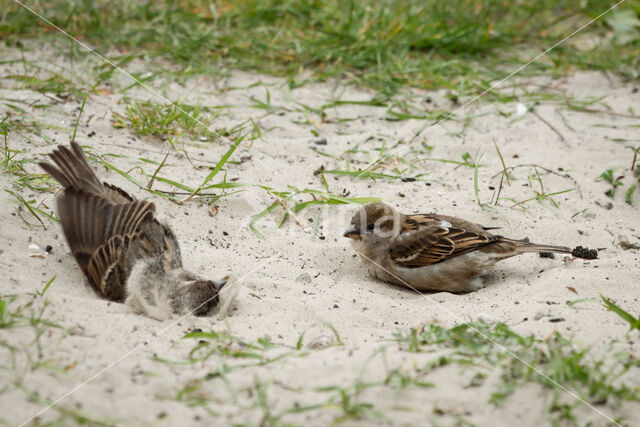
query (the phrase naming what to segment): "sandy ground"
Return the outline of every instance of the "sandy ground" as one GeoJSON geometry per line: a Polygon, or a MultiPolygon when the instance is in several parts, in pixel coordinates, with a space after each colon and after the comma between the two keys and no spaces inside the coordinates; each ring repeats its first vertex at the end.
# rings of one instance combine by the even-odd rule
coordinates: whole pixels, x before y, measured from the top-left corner
{"type": "MultiPolygon", "coordinates": [[[[603,195],[609,185],[596,178],[608,167],[627,175],[633,154],[624,146],[639,144],[638,121],[626,116],[640,112],[640,97],[633,85],[599,73],[583,73],[508,89],[503,93],[531,93],[521,101],[526,105],[537,92],[550,90],[583,100],[602,98],[590,107],[620,115],[575,112],[558,103],[543,102],[532,111],[516,117],[517,103],[474,103],[456,114],[460,119],[431,127],[433,121],[417,120],[391,121],[385,108],[351,104],[326,108],[324,119],[299,105],[318,107],[336,100],[369,100],[373,93],[350,87],[319,83],[291,90],[278,78],[235,72],[225,78],[193,78],[180,83],[155,80],[152,86],[172,100],[212,107],[227,105],[213,121],[215,128],[231,128],[252,119],[263,135],[244,143],[227,166],[227,179],[287,191],[287,185],[322,190],[317,168],[344,168],[346,163],[317,154],[313,148],[338,156],[360,143],[353,170],[377,158],[380,146],[392,147],[424,128],[421,137],[395,148],[416,166],[405,173],[418,181],[356,179],[326,175],[330,191],[352,197],[378,197],[406,212],[438,212],[501,227],[501,234],[545,243],[602,248],[600,259],[589,262],[561,257],[550,259],[527,255],[498,264],[480,291],[462,295],[443,293],[422,295],[370,279],[342,233],[357,205],[323,207],[319,234],[310,233],[318,208],[304,210],[297,215],[304,228],[290,220],[277,229],[278,209],[255,224],[265,239],[258,239],[248,228],[249,219],[276,199],[256,186],[218,201],[219,213],[210,217],[207,205],[195,200],[181,205],[153,196],[158,211],[170,221],[180,241],[187,268],[212,279],[232,270],[240,279],[244,289],[227,319],[187,317],[160,322],[133,313],[127,306],[101,300],[90,290],[69,252],[58,225],[45,219],[46,228],[27,225],[21,218],[36,222],[6,191],[1,193],[0,295],[17,297],[10,307],[33,302],[27,314],[47,303],[42,317],[63,327],[43,327],[36,346],[33,326],[0,329],[0,341],[13,347],[0,346],[0,419],[9,424],[54,421],[77,423],[76,410],[92,419],[123,425],[206,425],[214,423],[269,423],[269,414],[326,401],[337,392],[317,389],[380,380],[394,367],[408,369],[432,359],[434,355],[405,352],[390,340],[394,334],[430,321],[449,326],[476,319],[504,322],[518,332],[545,338],[557,330],[599,357],[620,350],[639,356],[638,333],[626,334],[629,325],[594,302],[568,306],[564,302],[607,295],[622,307],[638,315],[639,250],[620,247],[623,241],[640,246],[640,197],[634,196],[635,206],[626,205],[621,189],[613,200],[603,195]],[[579,188],[554,197],[557,208],[548,201],[528,201],[523,209],[504,199],[496,211],[479,207],[473,192],[473,169],[423,158],[460,160],[465,151],[480,158],[479,199],[488,204],[499,184],[501,167],[494,141],[509,166],[536,164],[553,172],[538,168],[546,193],[579,188]],[[214,354],[205,361],[187,364],[158,362],[154,357],[183,362],[198,341],[181,337],[194,330],[226,332],[248,344],[267,336],[276,346],[264,358],[283,358],[202,381],[207,373],[246,361],[214,354]],[[274,111],[256,109],[251,97],[265,101],[267,88],[274,111]],[[52,251],[43,257],[30,257],[32,243],[52,251]],[[178,391],[193,385],[189,401],[180,401],[178,391]],[[53,275],[57,277],[43,298],[36,295],[53,275]],[[337,341],[325,322],[338,332],[343,345],[323,347],[337,341]],[[60,404],[32,418],[50,403],[64,396],[60,404]],[[301,350],[294,349],[301,334],[306,331],[301,350]]],[[[460,419],[480,425],[548,425],[550,394],[534,383],[520,387],[499,407],[488,404],[496,372],[481,387],[466,387],[473,372],[452,366],[423,377],[436,387],[379,387],[366,390],[354,400],[369,403],[386,417],[360,422],[384,424],[458,423],[460,419]]],[[[177,140],[178,153],[162,138],[140,136],[112,126],[112,113],[124,113],[124,97],[161,102],[140,86],[120,94],[130,82],[123,77],[87,99],[76,140],[112,163],[145,184],[158,166],[140,161],[141,157],[159,162],[169,153],[162,176],[196,187],[210,171],[192,166],[213,166],[227,149],[224,141],[177,140]]],[[[64,98],[27,89],[9,76],[31,71],[20,62],[0,64],[0,112],[19,117],[10,100],[28,101],[22,121],[38,121],[43,137],[10,133],[6,144],[22,158],[40,160],[58,143],[68,144],[82,99],[64,98]]],[[[540,189],[533,167],[514,168],[515,181],[503,187],[501,197],[521,201],[534,197],[540,189]]],[[[91,81],[93,59],[74,61],[27,51],[27,59],[52,64],[69,78],[91,81]]],[[[319,425],[341,420],[344,412],[339,403],[285,416],[278,422],[319,425]]],[[[42,193],[12,186],[15,177],[2,173],[0,183],[51,213],[56,192],[42,193]]],[[[627,403],[620,406],[596,405],[597,410],[628,425],[640,424],[640,405],[627,403]]],[[[459,108],[441,92],[413,94],[411,101],[417,108],[453,110],[459,108]]],[[[120,176],[96,165],[99,176],[142,198],[151,196],[120,176]]],[[[592,408],[579,403],[574,411],[580,424],[607,425],[607,419],[592,408]]],[[[632,385],[640,385],[640,368],[634,366],[623,379],[632,385]]],[[[21,51],[4,48],[3,58],[20,59],[21,51]]],[[[393,157],[386,171],[405,166],[393,157]]],[[[562,401],[573,403],[573,397],[559,390],[562,401]]],[[[134,63],[130,70],[144,71],[144,63],[134,63]]],[[[28,172],[39,173],[36,164],[26,164],[28,172]]],[[[159,182],[153,188],[172,190],[159,182]]]]}

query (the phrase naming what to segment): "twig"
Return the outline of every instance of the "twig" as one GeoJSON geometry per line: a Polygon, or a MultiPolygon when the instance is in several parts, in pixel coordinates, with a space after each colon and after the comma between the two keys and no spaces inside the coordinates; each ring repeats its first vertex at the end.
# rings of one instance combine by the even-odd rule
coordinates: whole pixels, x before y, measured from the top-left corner
{"type": "Polygon", "coordinates": [[[285,200],[280,199],[278,202],[289,216],[291,216],[297,224],[302,230],[305,230],[305,226],[291,210],[285,200]]]}
{"type": "Polygon", "coordinates": [[[534,115],[545,124],[553,131],[557,134],[567,147],[570,147],[570,145],[563,135],[548,121],[541,116],[533,109],[531,111],[533,115],[534,115]]]}

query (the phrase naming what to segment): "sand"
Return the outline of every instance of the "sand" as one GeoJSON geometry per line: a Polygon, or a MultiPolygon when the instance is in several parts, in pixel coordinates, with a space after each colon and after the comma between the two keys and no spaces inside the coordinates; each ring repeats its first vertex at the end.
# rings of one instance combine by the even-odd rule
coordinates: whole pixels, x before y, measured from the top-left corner
{"type": "MultiPolygon", "coordinates": [[[[310,84],[290,91],[283,79],[234,71],[227,76],[189,78],[182,82],[155,79],[153,87],[172,101],[212,107],[227,106],[211,121],[216,129],[255,125],[263,134],[242,144],[225,167],[228,179],[250,184],[243,192],[219,199],[214,217],[200,200],[177,204],[145,192],[121,176],[96,164],[97,175],[141,198],[151,197],[178,236],[187,268],[211,279],[232,271],[243,286],[232,312],[224,319],[187,316],[161,322],[135,314],[125,305],[103,301],[89,288],[70,253],[58,224],[44,218],[45,229],[5,191],[1,192],[0,294],[27,317],[39,316],[61,327],[41,324],[0,329],[0,419],[9,424],[59,421],[64,424],[80,423],[79,415],[118,425],[187,425],[284,423],[322,425],[341,420],[351,424],[456,424],[460,418],[479,425],[548,425],[551,393],[534,383],[521,386],[498,407],[487,403],[500,371],[485,368],[489,378],[479,387],[467,387],[475,371],[451,366],[422,377],[434,387],[373,387],[354,397],[352,403],[370,403],[384,418],[347,419],[337,391],[317,389],[379,381],[395,368],[408,372],[434,358],[432,353],[409,353],[392,341],[395,333],[431,322],[448,327],[473,320],[505,323],[519,333],[545,339],[556,330],[599,358],[622,350],[639,357],[638,335],[621,318],[592,301],[570,306],[565,302],[604,295],[638,316],[639,251],[623,244],[640,245],[640,191],[633,196],[634,207],[624,203],[624,191],[632,182],[630,145],[638,145],[640,96],[633,84],[603,73],[574,73],[565,78],[509,82],[508,94],[552,92],[584,100],[598,100],[588,107],[607,113],[574,112],[559,102],[544,102],[518,116],[518,103],[532,107],[532,95],[510,103],[475,102],[456,113],[456,118],[431,127],[433,120],[391,120],[386,108],[349,103],[324,109],[325,118],[300,105],[317,108],[337,100],[362,101],[371,99],[374,93],[346,85],[310,84]],[[248,227],[251,218],[277,200],[257,184],[285,192],[288,185],[325,191],[316,170],[344,168],[346,163],[318,154],[315,149],[337,156],[359,144],[354,169],[376,159],[382,144],[415,163],[403,176],[419,178],[413,182],[326,176],[330,192],[351,197],[377,197],[407,213],[435,211],[502,228],[499,233],[543,243],[601,248],[599,260],[586,261],[560,256],[550,260],[531,254],[499,263],[479,291],[461,295],[447,293],[419,294],[370,278],[342,233],[357,205],[322,206],[320,228],[312,233],[318,208],[305,209],[278,229],[279,208],[254,224],[264,239],[259,239],[248,227]],[[156,360],[185,361],[198,340],[181,338],[192,330],[227,332],[240,341],[220,348],[251,350],[243,345],[267,337],[276,347],[263,352],[262,365],[233,370],[224,376],[202,380],[212,371],[257,360],[227,357],[218,353],[194,363],[167,363],[156,360]],[[511,207],[542,192],[533,167],[513,168],[514,182],[503,186],[497,209],[480,208],[475,198],[473,168],[425,159],[460,160],[465,152],[479,159],[478,184],[480,202],[490,203],[499,185],[502,166],[494,145],[498,146],[507,166],[536,165],[546,194],[576,188],[552,197],[557,202],[530,200],[521,207],[511,207]],[[609,167],[626,179],[613,200],[604,195],[610,185],[596,178],[609,167]],[[326,402],[335,396],[335,404],[297,413],[292,408],[326,402]],[[51,247],[50,253],[35,258],[31,246],[51,247]],[[255,108],[256,100],[266,101],[268,91],[273,110],[255,108]],[[43,296],[37,295],[54,275],[55,279],[43,296]],[[279,421],[270,417],[290,409],[279,421]],[[55,407],[41,411],[64,396],[55,407]],[[192,393],[178,393],[191,385],[192,393]],[[422,128],[422,135],[407,143],[422,128]]],[[[162,102],[141,86],[120,93],[130,82],[120,75],[112,87],[104,85],[87,99],[77,133],[78,142],[146,185],[157,166],[139,158],[160,162],[169,153],[161,176],[196,188],[205,178],[211,168],[229,148],[225,140],[203,141],[185,136],[175,139],[177,151],[164,139],[112,127],[114,113],[124,114],[124,98],[162,102]]],[[[29,90],[7,76],[37,72],[18,62],[0,64],[0,113],[40,123],[39,130],[46,138],[9,132],[7,143],[20,159],[40,160],[57,144],[68,144],[83,99],[29,90]],[[24,115],[7,104],[20,106],[24,115]]],[[[574,412],[579,424],[607,425],[608,419],[622,417],[626,426],[640,423],[640,404],[576,405],[574,412]]],[[[95,58],[69,59],[28,49],[25,56],[76,81],[91,81],[95,58]]],[[[55,214],[55,191],[38,192],[11,184],[17,179],[4,171],[0,178],[3,187],[55,214]]],[[[409,99],[417,109],[455,111],[465,103],[451,101],[444,91],[411,94],[409,99]]],[[[640,367],[634,366],[622,380],[633,386],[640,385],[640,367]]],[[[20,59],[20,50],[2,47],[3,58],[20,59]]],[[[407,168],[394,156],[384,172],[407,168]]],[[[562,402],[577,403],[572,396],[558,388],[562,402]]],[[[133,62],[129,71],[142,72],[149,64],[133,62]]],[[[26,163],[28,173],[40,173],[36,164],[26,163]]],[[[153,188],[173,190],[159,181],[153,188]]],[[[312,200],[307,193],[294,200],[312,200]]]]}

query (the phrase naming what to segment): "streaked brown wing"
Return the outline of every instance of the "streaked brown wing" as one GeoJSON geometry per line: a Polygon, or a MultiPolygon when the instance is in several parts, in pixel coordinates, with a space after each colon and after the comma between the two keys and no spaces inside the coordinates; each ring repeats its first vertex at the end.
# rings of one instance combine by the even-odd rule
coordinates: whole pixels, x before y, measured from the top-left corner
{"type": "Polygon", "coordinates": [[[183,266],[180,248],[176,237],[171,228],[167,225],[162,225],[163,229],[163,245],[166,249],[165,254],[164,252],[163,262],[165,270],[169,270],[171,268],[178,268],[183,266]]]}
{"type": "Polygon", "coordinates": [[[90,259],[86,271],[86,275],[92,287],[100,294],[109,300],[121,302],[126,298],[126,281],[130,273],[130,267],[125,259],[130,240],[128,236],[115,235],[104,245],[98,248],[90,259]]]}
{"type": "Polygon", "coordinates": [[[119,187],[110,184],[106,182],[102,182],[105,189],[104,197],[110,201],[114,203],[125,203],[136,200],[135,198],[119,187]]]}
{"type": "Polygon", "coordinates": [[[448,222],[453,227],[462,229],[480,235],[491,235],[486,231],[497,228],[495,227],[485,227],[478,224],[455,217],[443,215],[431,214],[417,214],[408,216],[403,225],[403,230],[406,226],[407,231],[411,229],[415,230],[426,226],[437,225],[442,226],[443,222],[448,222]]]}
{"type": "Polygon", "coordinates": [[[96,250],[89,261],[87,269],[87,276],[91,284],[101,295],[110,300],[122,302],[126,297],[126,282],[136,261],[142,259],[146,260],[155,259],[160,256],[163,270],[167,271],[182,267],[182,261],[178,243],[171,229],[157,221],[151,214],[142,217],[135,231],[130,234],[117,234],[110,238],[108,242],[96,250]]]}
{"type": "Polygon", "coordinates": [[[390,249],[390,257],[398,266],[409,268],[415,268],[437,263],[460,255],[494,242],[499,237],[488,235],[480,235],[462,228],[452,227],[426,226],[414,231],[409,231],[402,233],[394,239],[390,249]]]}
{"type": "Polygon", "coordinates": [[[434,226],[441,226],[441,220],[435,217],[430,215],[420,214],[415,215],[410,215],[406,217],[403,223],[400,231],[401,233],[419,230],[425,227],[434,226]]]}
{"type": "Polygon", "coordinates": [[[87,268],[90,260],[98,248],[108,243],[112,237],[118,235],[122,237],[134,234],[146,218],[153,218],[155,210],[153,203],[145,201],[134,201],[123,204],[113,204],[98,195],[79,192],[69,188],[58,200],[58,211],[65,236],[72,252],[83,272],[87,275],[87,268]]]}

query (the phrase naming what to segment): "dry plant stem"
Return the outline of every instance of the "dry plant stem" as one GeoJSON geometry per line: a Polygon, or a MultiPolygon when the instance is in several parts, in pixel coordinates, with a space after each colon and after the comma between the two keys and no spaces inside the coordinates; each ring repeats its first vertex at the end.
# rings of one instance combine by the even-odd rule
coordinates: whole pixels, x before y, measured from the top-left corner
{"type": "Polygon", "coordinates": [[[289,216],[291,216],[297,224],[303,231],[305,230],[305,226],[304,225],[299,219],[291,210],[288,206],[287,202],[282,200],[279,200],[278,202],[289,216]]]}
{"type": "Polygon", "coordinates": [[[564,144],[568,147],[570,147],[570,145],[563,135],[549,122],[541,116],[534,110],[530,111],[541,121],[557,134],[564,144]]]}
{"type": "Polygon", "coordinates": [[[543,170],[548,173],[549,173],[565,178],[570,179],[575,185],[580,195],[580,198],[583,198],[582,192],[580,187],[577,181],[567,173],[562,174],[542,166],[535,164],[524,164],[522,165],[510,166],[493,175],[491,178],[494,178],[500,174],[508,170],[512,170],[518,168],[527,167],[531,167],[543,170]]]}

